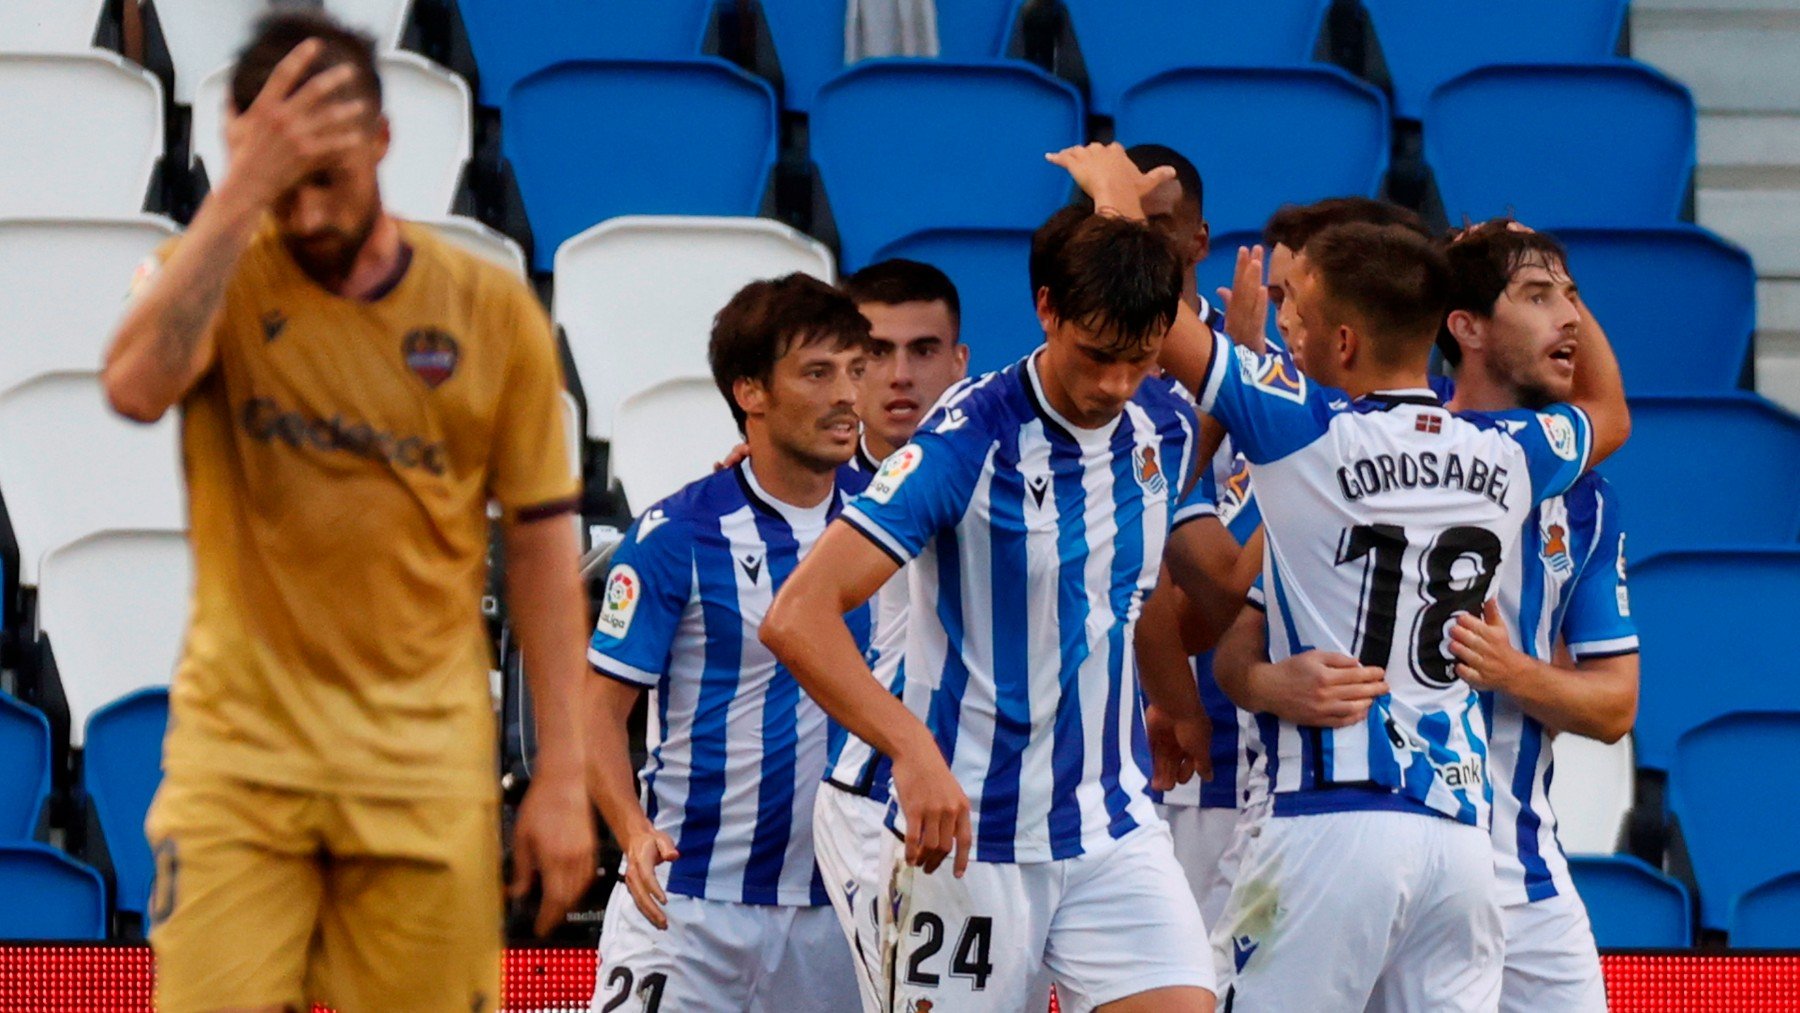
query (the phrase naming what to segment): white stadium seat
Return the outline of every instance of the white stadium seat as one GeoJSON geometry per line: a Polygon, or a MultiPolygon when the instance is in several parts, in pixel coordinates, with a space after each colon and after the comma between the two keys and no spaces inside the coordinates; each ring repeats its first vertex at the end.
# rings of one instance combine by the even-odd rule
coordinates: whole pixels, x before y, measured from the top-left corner
{"type": "Polygon", "coordinates": [[[510,238],[475,219],[461,216],[419,219],[434,229],[440,237],[461,248],[512,270],[521,278],[527,278],[527,263],[523,249],[510,238]]]}
{"type": "Polygon", "coordinates": [[[714,316],[738,290],[751,281],[802,272],[833,283],[836,265],[825,246],[778,222],[760,218],[623,216],[598,224],[563,243],[556,253],[553,317],[564,329],[587,398],[589,437],[600,440],[613,439],[615,406],[628,394],[665,379],[707,373],[706,351],[714,316]]]}
{"type": "Polygon", "coordinates": [[[21,584],[35,587],[41,562],[48,552],[99,531],[115,529],[183,530],[185,523],[178,450],[178,425],[173,413],[151,426],[126,421],[110,411],[98,376],[91,373],[58,373],[39,377],[0,396],[0,487],[18,546],[21,584]]]}
{"type": "Polygon", "coordinates": [[[1554,768],[1549,795],[1558,821],[1558,838],[1568,854],[1610,854],[1616,851],[1619,833],[1632,803],[1634,755],[1629,736],[1612,746],[1572,734],[1560,734],[1554,741],[1554,768]]]}
{"type": "Polygon", "coordinates": [[[163,145],[162,92],[154,76],[112,53],[94,51],[85,55],[0,54],[0,94],[5,96],[5,116],[0,118],[0,217],[126,215],[140,212],[163,145]]]}
{"type": "Polygon", "coordinates": [[[141,215],[117,219],[0,219],[0,277],[8,280],[0,290],[0,394],[36,376],[57,371],[91,371],[99,368],[108,338],[122,311],[133,271],[162,243],[178,233],[174,223],[160,216],[141,215]]]}
{"type": "MultiPolygon", "coordinates": [[[[470,91],[461,78],[412,53],[388,53],[380,57],[385,109],[392,128],[392,143],[379,171],[383,200],[388,209],[407,217],[436,218],[448,214],[473,143],[473,133],[470,91]]],[[[232,67],[226,64],[205,77],[194,93],[193,153],[205,165],[210,183],[216,187],[222,179],[228,159],[224,131],[232,67]]]]}
{"type": "Polygon", "coordinates": [[[186,535],[178,531],[104,531],[53,550],[45,557],[40,577],[38,629],[49,636],[71,716],[72,745],[80,747],[87,718],[96,709],[135,689],[168,684],[179,656],[191,606],[192,565],[186,535]]]}
{"type": "Polygon", "coordinates": [[[631,512],[637,514],[688,484],[711,473],[713,466],[743,439],[715,383],[710,378],[682,377],[663,381],[626,396],[617,406],[610,458],[611,478],[622,487],[631,512]]]}
{"type": "Polygon", "coordinates": [[[175,102],[182,104],[195,104],[199,85],[214,69],[231,62],[246,42],[257,19],[270,10],[268,0],[158,0],[157,9],[163,33],[174,68],[175,102]]]}
{"type": "Polygon", "coordinates": [[[88,53],[91,47],[106,0],[10,0],[0,4],[0,52],[22,52],[88,53]]]}
{"type": "Polygon", "coordinates": [[[325,0],[325,9],[346,25],[372,36],[383,49],[392,49],[399,45],[403,27],[411,8],[411,0],[325,0]]]}

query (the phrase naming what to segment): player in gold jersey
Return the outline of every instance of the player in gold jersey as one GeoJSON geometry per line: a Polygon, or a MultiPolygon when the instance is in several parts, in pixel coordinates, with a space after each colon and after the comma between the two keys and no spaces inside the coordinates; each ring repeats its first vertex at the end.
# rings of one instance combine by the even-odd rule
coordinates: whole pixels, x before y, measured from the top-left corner
{"type": "Polygon", "coordinates": [[[343,1013],[497,1009],[502,905],[496,733],[488,685],[490,655],[480,609],[491,501],[500,504],[512,613],[531,665],[540,743],[536,777],[517,817],[514,892],[544,882],[537,930],[546,932],[586,888],[596,862],[579,727],[586,620],[570,512],[578,501],[559,410],[560,368],[545,313],[521,281],[382,211],[376,171],[389,140],[370,43],[317,14],[276,14],[262,24],[234,70],[229,168],[186,231],[140,270],[135,296],[106,357],[104,385],[116,411],[147,422],[179,405],[196,580],[184,656],[174,679],[163,783],[146,824],[159,870],[151,914],[162,1011],[282,1011],[330,1001],[343,1013]]]}

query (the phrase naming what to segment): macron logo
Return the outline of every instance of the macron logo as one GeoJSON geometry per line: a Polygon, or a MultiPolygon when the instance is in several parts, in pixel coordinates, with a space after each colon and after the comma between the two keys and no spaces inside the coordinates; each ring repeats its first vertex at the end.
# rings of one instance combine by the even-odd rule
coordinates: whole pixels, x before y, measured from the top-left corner
{"type": "Polygon", "coordinates": [[[935,428],[936,433],[947,433],[962,428],[968,421],[968,417],[962,409],[953,407],[946,410],[944,417],[935,428]]]}
{"type": "Polygon", "coordinates": [[[637,542],[641,543],[656,529],[666,523],[669,519],[661,508],[655,508],[648,513],[639,521],[637,537],[637,542]]]}
{"type": "Polygon", "coordinates": [[[1249,960],[1261,944],[1248,936],[1236,936],[1232,941],[1235,970],[1241,973],[1249,960]]]}

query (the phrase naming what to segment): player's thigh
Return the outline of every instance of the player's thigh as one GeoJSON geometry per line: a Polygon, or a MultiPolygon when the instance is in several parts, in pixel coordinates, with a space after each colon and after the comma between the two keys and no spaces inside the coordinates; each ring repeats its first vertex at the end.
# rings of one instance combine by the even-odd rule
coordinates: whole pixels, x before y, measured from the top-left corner
{"type": "Polygon", "coordinates": [[[499,1009],[503,923],[498,806],[489,800],[455,798],[410,800],[341,798],[335,801],[337,818],[327,841],[332,853],[321,917],[321,943],[313,972],[325,995],[346,1010],[420,1011],[454,1010],[491,1011],[499,1009]]]}
{"type": "Polygon", "coordinates": [[[895,1010],[930,1009],[978,1012],[1026,1010],[1044,999],[1044,947],[1056,896],[1057,863],[1016,864],[971,862],[961,880],[955,877],[948,861],[929,875],[901,860],[902,844],[894,840],[889,847],[890,880],[882,913],[884,987],[895,1010]]]}
{"type": "Polygon", "coordinates": [[[855,961],[857,979],[864,1009],[870,1013],[880,1009],[881,954],[880,911],[886,876],[886,841],[891,835],[884,826],[886,805],[829,785],[820,788],[815,799],[813,821],[815,854],[832,908],[855,961]]]}
{"type": "Polygon", "coordinates": [[[1158,1008],[1174,1011],[1202,1010],[1196,990],[1212,991],[1215,977],[1203,922],[1172,849],[1168,830],[1158,825],[1137,830],[1105,851],[1070,860],[1064,889],[1051,918],[1045,957],[1063,995],[1077,1008],[1106,1009],[1128,998],[1161,990],[1188,990],[1182,995],[1163,995],[1158,1008]]]}
{"type": "Polygon", "coordinates": [[[156,858],[156,877],[150,905],[150,940],[157,959],[157,1005],[164,1013],[297,1005],[304,1001],[305,971],[322,895],[322,880],[310,821],[315,801],[306,794],[223,780],[197,782],[171,777],[162,781],[144,826],[156,858]]]}
{"type": "Polygon", "coordinates": [[[765,954],[765,966],[772,967],[758,984],[751,1013],[849,1013],[860,1007],[878,1009],[864,1004],[854,959],[831,907],[781,908],[787,924],[777,953],[765,954]]]}
{"type": "Polygon", "coordinates": [[[617,884],[608,900],[599,945],[599,969],[590,1013],[743,1013],[755,986],[765,939],[785,929],[781,908],[717,902],[670,893],[663,908],[669,927],[660,930],[641,913],[624,883],[617,884]]]}
{"type": "Polygon", "coordinates": [[[1422,825],[1410,825],[1405,854],[1412,857],[1417,875],[1399,936],[1367,1009],[1384,1013],[1487,1013],[1499,1006],[1502,975],[1504,933],[1493,874],[1491,837],[1486,831],[1447,820],[1418,817],[1422,825]]]}
{"type": "Polygon", "coordinates": [[[1567,893],[1533,903],[1510,906],[1501,910],[1506,937],[1500,1008],[1503,1013],[1530,1013],[1550,1009],[1572,1013],[1605,1013],[1607,1008],[1604,978],[1589,920],[1579,897],[1567,893]]]}
{"type": "Polygon", "coordinates": [[[1254,838],[1264,814],[1262,807],[1252,809],[1225,810],[1221,809],[1205,809],[1209,819],[1223,820],[1229,816],[1230,828],[1223,851],[1200,899],[1201,914],[1210,931],[1217,927],[1222,918],[1246,850],[1254,838]]]}

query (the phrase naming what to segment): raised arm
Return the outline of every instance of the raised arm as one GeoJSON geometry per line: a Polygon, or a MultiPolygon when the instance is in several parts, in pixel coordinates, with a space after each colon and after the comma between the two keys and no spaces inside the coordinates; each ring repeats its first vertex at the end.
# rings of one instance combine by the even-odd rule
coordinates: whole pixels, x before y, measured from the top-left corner
{"type": "Polygon", "coordinates": [[[1605,332],[1584,302],[1578,296],[1575,301],[1580,314],[1580,328],[1574,359],[1573,388],[1570,401],[1588,415],[1593,431],[1593,449],[1588,464],[1595,467],[1625,444],[1631,432],[1630,414],[1619,364],[1605,332]]]}
{"type": "Polygon", "coordinates": [[[117,329],[105,357],[102,377],[109,402],[116,412],[138,421],[153,422],[180,401],[210,367],[216,350],[215,329],[229,280],[269,208],[309,172],[356,146],[365,129],[366,103],[336,94],[355,77],[356,69],[347,63],[322,72],[295,90],[321,49],[318,40],[309,40],[296,47],[273,71],[266,86],[248,111],[231,117],[227,139],[232,156],[230,170],[204,203],[166,263],[145,280],[117,329]]]}

